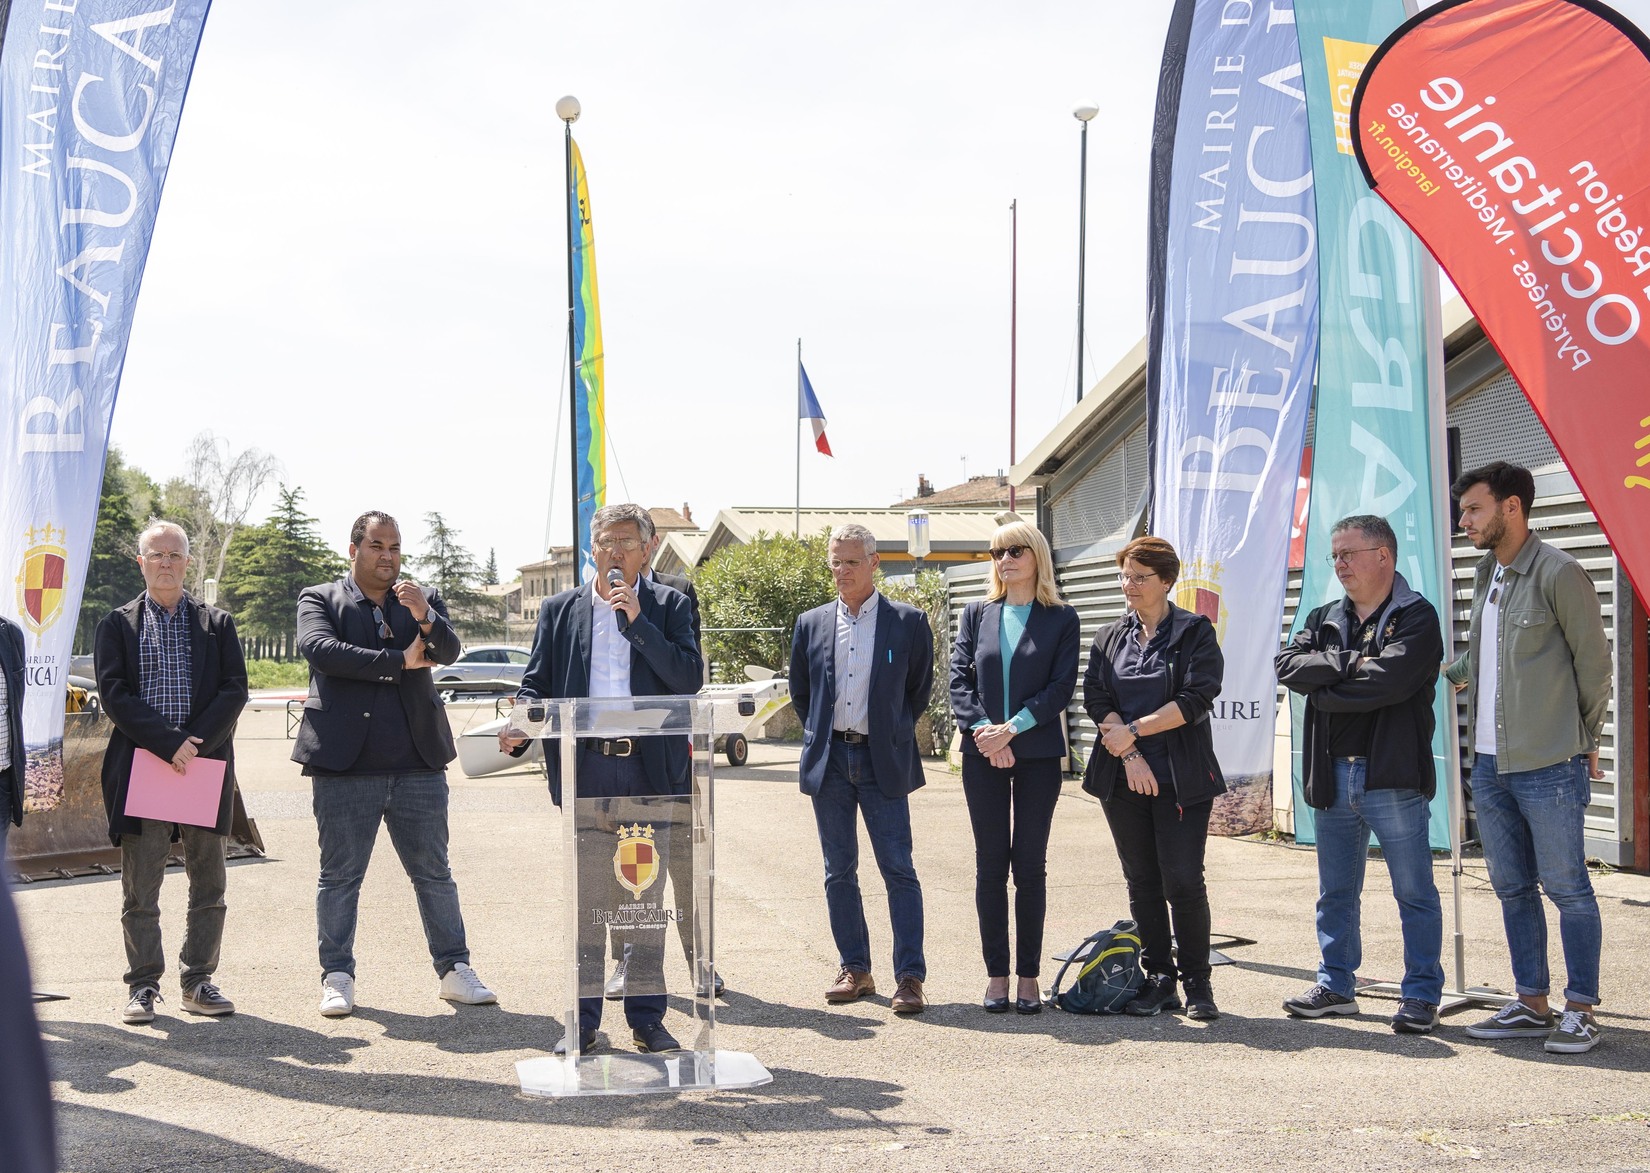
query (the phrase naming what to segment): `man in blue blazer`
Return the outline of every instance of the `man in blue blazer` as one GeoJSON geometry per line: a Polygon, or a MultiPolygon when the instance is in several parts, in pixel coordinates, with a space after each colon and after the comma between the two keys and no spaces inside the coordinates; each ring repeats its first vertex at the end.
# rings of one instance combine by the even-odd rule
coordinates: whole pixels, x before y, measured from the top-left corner
{"type": "Polygon", "coordinates": [[[297,648],[310,665],[310,686],[292,756],[311,780],[320,851],[317,918],[322,987],[319,1013],[330,1018],[348,1016],[355,1007],[355,940],[359,895],[381,825],[385,825],[414,890],[441,999],[470,1006],[498,1001],[474,970],[449,855],[447,764],[456,756],[450,726],[430,669],[457,659],[462,647],[439,592],[401,577],[401,532],[393,516],[372,509],[353,521],[349,542],[350,573],[340,580],[304,588],[297,601],[297,648]]]}
{"type": "Polygon", "coordinates": [[[23,634],[20,626],[0,615],[0,747],[7,755],[0,763],[0,867],[4,866],[6,841],[10,827],[22,821],[26,771],[26,751],[22,729],[22,719],[25,697],[24,657],[25,653],[23,634]]]}
{"type": "Polygon", "coordinates": [[[841,1004],[874,992],[867,930],[857,876],[858,854],[856,810],[862,814],[888,894],[897,987],[891,1005],[896,1014],[917,1014],[925,1008],[922,893],[913,863],[908,794],[925,784],[913,729],[931,698],[934,638],[924,611],[883,597],[875,590],[876,538],[864,525],[845,525],[831,533],[830,568],[840,597],[797,618],[789,674],[792,702],[805,727],[799,779],[802,792],[812,796],[824,859],[827,908],[841,968],[836,981],[826,992],[826,1001],[841,1004]]]}
{"type": "MultiPolygon", "coordinates": [[[[647,510],[630,503],[597,509],[590,523],[595,580],[543,601],[532,651],[517,700],[692,695],[700,688],[704,665],[694,638],[688,597],[643,575],[654,527],[647,510]]],[[[689,741],[686,735],[662,734],[636,738],[583,738],[577,749],[580,835],[615,834],[622,823],[644,824],[656,809],[627,799],[691,794],[689,741]]],[[[662,967],[663,924],[656,933],[627,928],[637,938],[629,985],[657,992],[624,996],[624,1007],[635,1045],[645,1053],[680,1049],[661,1021],[666,1007],[662,967]]],[[[616,892],[614,865],[587,842],[580,857],[596,864],[579,877],[586,900],[643,901],[647,896],[616,892]]],[[[580,917],[580,989],[601,988],[605,940],[601,928],[580,917]]],[[[580,1053],[594,1049],[603,1008],[602,996],[580,997],[580,1053]]],[[[550,742],[545,755],[552,802],[562,805],[560,742],[550,742]]],[[[669,856],[669,825],[657,820],[651,824],[653,848],[663,860],[669,856]]],[[[527,740],[500,732],[501,746],[519,755],[527,740]]]]}

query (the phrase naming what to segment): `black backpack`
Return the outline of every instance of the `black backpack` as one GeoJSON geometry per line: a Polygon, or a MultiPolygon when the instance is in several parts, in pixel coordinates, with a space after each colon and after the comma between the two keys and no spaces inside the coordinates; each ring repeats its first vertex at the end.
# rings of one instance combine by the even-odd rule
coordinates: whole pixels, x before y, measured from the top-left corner
{"type": "Polygon", "coordinates": [[[1068,1012],[1083,1014],[1120,1014],[1127,1003],[1136,997],[1144,987],[1146,978],[1140,964],[1142,946],[1136,923],[1131,920],[1120,920],[1113,927],[1092,934],[1068,956],[1057,975],[1049,999],[1050,1004],[1068,1012]],[[1067,971],[1075,961],[1081,965],[1070,988],[1062,992],[1060,987],[1067,971]]]}

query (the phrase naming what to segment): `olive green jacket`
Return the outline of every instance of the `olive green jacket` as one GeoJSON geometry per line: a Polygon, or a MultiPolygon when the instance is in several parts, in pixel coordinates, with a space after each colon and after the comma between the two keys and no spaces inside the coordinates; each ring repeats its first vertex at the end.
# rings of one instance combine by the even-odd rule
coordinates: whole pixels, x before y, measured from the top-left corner
{"type": "MultiPolygon", "coordinates": [[[[1575,558],[1531,534],[1505,572],[1499,604],[1497,730],[1497,772],[1514,773],[1542,768],[1597,749],[1611,690],[1612,662],[1597,593],[1587,573],[1575,558]]],[[[1450,682],[1467,684],[1468,750],[1476,745],[1477,696],[1482,612],[1496,561],[1488,552],[1476,567],[1468,650],[1444,671],[1450,682]]]]}

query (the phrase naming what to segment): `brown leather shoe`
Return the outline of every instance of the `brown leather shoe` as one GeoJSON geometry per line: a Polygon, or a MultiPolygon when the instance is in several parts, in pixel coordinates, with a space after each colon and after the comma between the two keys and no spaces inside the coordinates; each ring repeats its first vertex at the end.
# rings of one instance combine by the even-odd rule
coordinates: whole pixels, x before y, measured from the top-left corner
{"type": "Polygon", "coordinates": [[[876,993],[874,981],[870,973],[844,967],[833,985],[825,992],[825,998],[828,1003],[845,1003],[876,993]]]}
{"type": "Polygon", "coordinates": [[[891,1001],[891,1007],[894,1013],[904,1015],[921,1013],[926,1007],[922,981],[911,975],[900,979],[896,992],[891,1001]]]}

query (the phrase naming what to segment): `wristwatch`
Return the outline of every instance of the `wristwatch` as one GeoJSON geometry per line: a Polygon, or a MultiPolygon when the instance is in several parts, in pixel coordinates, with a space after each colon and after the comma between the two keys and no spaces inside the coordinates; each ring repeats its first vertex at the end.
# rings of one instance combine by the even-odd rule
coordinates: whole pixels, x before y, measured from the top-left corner
{"type": "Polygon", "coordinates": [[[1126,727],[1133,738],[1138,739],[1140,736],[1136,721],[1130,721],[1126,727]]]}

